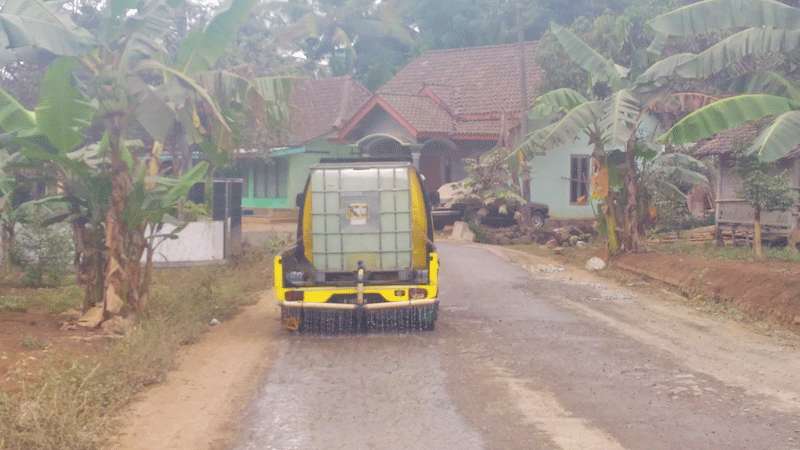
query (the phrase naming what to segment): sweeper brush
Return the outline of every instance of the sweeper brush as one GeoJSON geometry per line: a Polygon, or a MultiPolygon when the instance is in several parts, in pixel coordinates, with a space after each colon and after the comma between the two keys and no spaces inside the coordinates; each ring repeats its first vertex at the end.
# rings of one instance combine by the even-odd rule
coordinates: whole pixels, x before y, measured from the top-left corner
{"type": "Polygon", "coordinates": [[[438,282],[439,260],[433,241],[430,200],[423,191],[421,178],[411,161],[361,159],[345,161],[324,161],[312,168],[304,193],[297,197],[299,213],[297,244],[275,258],[275,292],[282,310],[282,320],[287,329],[301,333],[327,335],[372,332],[412,332],[432,330],[438,317],[438,282]]]}
{"type": "Polygon", "coordinates": [[[282,307],[282,321],[288,330],[303,334],[322,335],[330,336],[335,335],[369,333],[407,333],[429,331],[434,329],[438,311],[438,302],[429,304],[390,308],[358,308],[336,309],[320,308],[282,307]]]}

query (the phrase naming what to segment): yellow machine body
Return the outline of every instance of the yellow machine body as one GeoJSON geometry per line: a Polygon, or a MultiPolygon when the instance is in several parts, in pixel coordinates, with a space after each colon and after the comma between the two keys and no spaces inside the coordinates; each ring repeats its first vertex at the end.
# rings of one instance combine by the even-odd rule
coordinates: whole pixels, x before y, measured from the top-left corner
{"type": "MultiPolygon", "coordinates": [[[[424,191],[421,176],[410,162],[360,160],[356,161],[323,163],[312,168],[305,191],[296,201],[300,209],[297,245],[274,259],[274,293],[282,307],[284,319],[290,328],[299,327],[312,316],[308,311],[329,311],[358,315],[380,312],[383,322],[387,313],[397,311],[423,329],[431,329],[438,310],[439,280],[439,257],[434,246],[430,203],[424,191]]],[[[372,323],[359,318],[351,323],[372,323]]],[[[315,315],[314,320],[328,320],[315,315]]]]}

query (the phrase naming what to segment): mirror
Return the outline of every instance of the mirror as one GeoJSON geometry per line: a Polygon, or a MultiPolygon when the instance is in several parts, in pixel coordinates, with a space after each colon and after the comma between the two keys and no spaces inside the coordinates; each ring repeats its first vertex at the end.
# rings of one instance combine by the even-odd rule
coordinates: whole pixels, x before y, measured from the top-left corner
{"type": "Polygon", "coordinates": [[[305,200],[305,196],[304,193],[298,193],[296,197],[296,201],[295,203],[297,208],[302,208],[304,204],[305,200]]]}
{"type": "Polygon", "coordinates": [[[433,206],[437,206],[440,204],[441,200],[440,195],[438,191],[433,191],[427,193],[429,203],[433,206]]]}

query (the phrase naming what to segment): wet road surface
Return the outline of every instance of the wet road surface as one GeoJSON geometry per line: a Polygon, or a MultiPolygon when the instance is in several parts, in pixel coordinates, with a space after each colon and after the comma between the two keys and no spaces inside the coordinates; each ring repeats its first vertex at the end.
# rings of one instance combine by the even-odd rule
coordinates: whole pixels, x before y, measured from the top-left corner
{"type": "Polygon", "coordinates": [[[685,305],[639,293],[545,261],[527,260],[513,262],[496,250],[475,246],[442,244],[441,315],[435,332],[407,335],[377,335],[327,338],[281,334],[278,352],[242,424],[241,438],[236,449],[667,449],[800,449],[800,354],[793,338],[758,335],[739,325],[698,313],[685,305]]]}

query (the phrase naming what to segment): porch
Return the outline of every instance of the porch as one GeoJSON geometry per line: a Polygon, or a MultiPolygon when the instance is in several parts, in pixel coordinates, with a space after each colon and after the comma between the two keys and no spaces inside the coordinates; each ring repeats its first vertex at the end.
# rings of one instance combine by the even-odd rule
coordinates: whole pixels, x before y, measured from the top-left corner
{"type": "Polygon", "coordinates": [[[468,158],[474,158],[494,147],[495,142],[469,141],[455,141],[445,138],[432,138],[419,142],[400,136],[389,134],[374,134],[363,137],[354,144],[361,155],[372,157],[406,157],[410,159],[424,177],[424,183],[426,191],[433,191],[445,184],[462,180],[467,176],[464,160],[468,158]]]}

